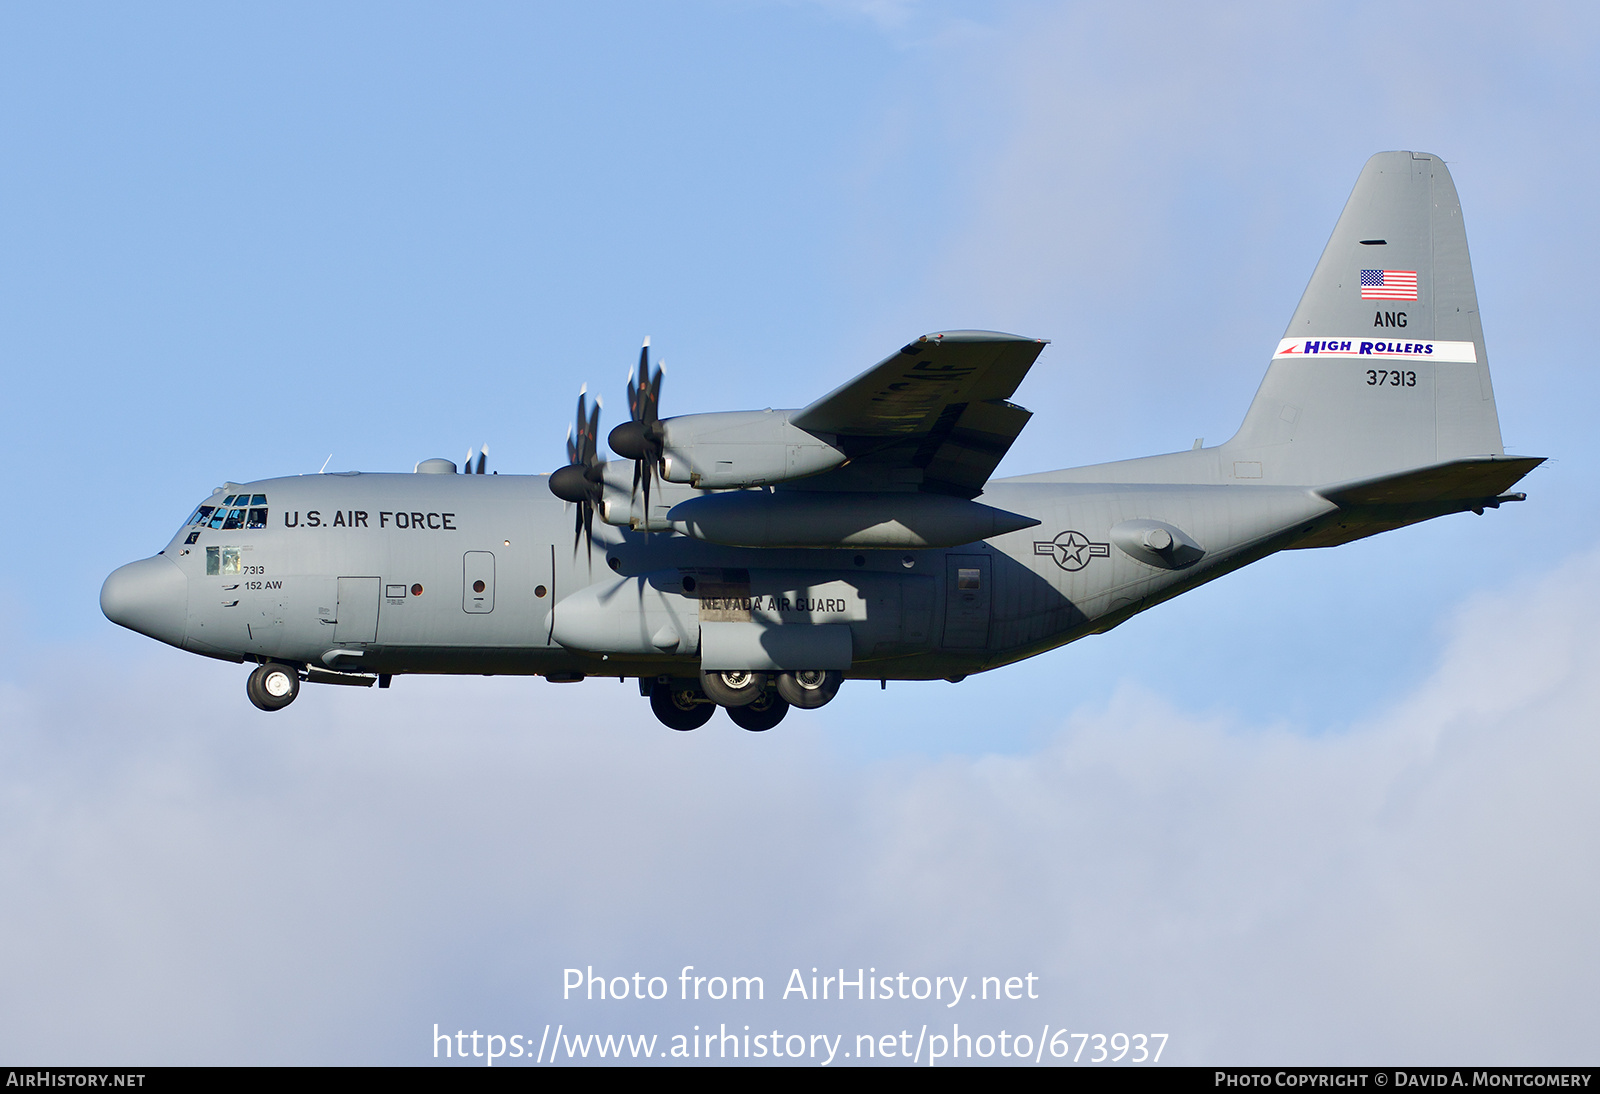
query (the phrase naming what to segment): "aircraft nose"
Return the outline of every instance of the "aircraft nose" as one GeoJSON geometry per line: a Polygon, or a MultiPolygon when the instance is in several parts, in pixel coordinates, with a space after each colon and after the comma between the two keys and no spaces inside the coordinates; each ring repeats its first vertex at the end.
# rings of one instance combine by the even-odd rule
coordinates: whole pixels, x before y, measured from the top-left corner
{"type": "Polygon", "coordinates": [[[175,564],[163,556],[155,556],[119,567],[105,580],[100,597],[101,610],[109,620],[132,630],[175,646],[181,646],[185,636],[187,612],[187,578],[175,564]]]}

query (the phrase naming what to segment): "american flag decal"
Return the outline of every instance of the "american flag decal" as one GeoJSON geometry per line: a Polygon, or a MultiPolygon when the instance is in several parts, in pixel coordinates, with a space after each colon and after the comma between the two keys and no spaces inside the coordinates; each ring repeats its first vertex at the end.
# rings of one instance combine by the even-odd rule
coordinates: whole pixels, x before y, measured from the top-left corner
{"type": "Polygon", "coordinates": [[[1373,270],[1363,269],[1360,274],[1361,300],[1418,300],[1417,273],[1413,270],[1373,270]]]}

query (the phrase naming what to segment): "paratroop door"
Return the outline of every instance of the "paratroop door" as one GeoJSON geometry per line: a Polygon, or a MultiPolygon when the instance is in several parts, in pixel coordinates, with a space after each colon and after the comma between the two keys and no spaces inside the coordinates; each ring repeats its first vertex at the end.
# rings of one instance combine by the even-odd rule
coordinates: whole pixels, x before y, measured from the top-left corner
{"type": "Polygon", "coordinates": [[[338,599],[334,640],[338,643],[375,643],[379,607],[380,579],[376,577],[338,577],[338,599]]]}
{"type": "Polygon", "coordinates": [[[991,603],[990,578],[990,558],[986,555],[948,555],[947,560],[947,579],[945,624],[942,645],[946,648],[982,648],[987,646],[991,603]]]}

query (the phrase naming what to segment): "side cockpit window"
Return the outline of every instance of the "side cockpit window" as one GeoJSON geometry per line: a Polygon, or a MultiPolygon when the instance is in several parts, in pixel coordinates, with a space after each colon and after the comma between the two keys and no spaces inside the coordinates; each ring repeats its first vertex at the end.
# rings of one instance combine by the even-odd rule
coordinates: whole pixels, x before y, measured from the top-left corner
{"type": "Polygon", "coordinates": [[[236,547],[213,547],[206,547],[206,575],[211,576],[226,576],[240,574],[240,549],[236,547]]]}

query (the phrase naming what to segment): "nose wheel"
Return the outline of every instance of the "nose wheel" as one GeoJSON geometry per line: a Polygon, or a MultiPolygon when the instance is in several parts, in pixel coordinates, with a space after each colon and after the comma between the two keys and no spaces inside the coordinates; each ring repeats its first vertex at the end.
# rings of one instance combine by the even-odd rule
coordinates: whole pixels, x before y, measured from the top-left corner
{"type": "Polygon", "coordinates": [[[291,666],[275,663],[270,663],[258,667],[250,675],[247,681],[247,694],[253,705],[264,711],[274,711],[282,709],[294,701],[299,692],[299,679],[297,670],[291,666]]]}

